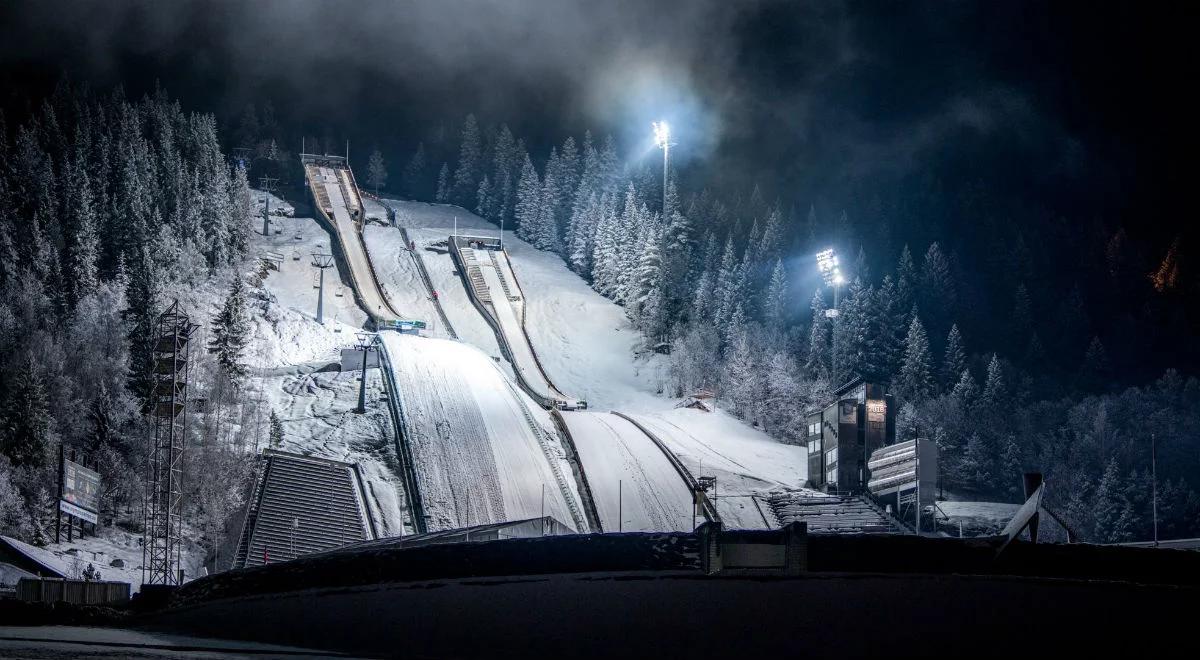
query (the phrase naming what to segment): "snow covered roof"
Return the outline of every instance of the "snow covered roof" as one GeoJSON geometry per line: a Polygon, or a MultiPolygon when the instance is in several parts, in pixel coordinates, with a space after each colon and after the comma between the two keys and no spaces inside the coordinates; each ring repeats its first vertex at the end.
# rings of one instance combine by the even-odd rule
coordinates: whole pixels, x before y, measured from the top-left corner
{"type": "Polygon", "coordinates": [[[70,573],[69,568],[61,559],[51,552],[25,543],[13,538],[5,536],[0,536],[0,560],[26,572],[38,574],[48,577],[66,578],[70,573]]]}

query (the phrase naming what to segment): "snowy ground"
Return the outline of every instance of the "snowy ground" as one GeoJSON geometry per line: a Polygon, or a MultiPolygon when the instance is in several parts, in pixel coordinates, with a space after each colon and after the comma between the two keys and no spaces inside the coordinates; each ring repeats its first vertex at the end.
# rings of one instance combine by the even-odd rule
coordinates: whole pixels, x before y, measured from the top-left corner
{"type": "MultiPolygon", "coordinates": [[[[26,553],[68,577],[79,579],[89,563],[101,572],[101,580],[129,582],[134,592],[138,591],[142,583],[142,539],[140,534],[132,534],[117,528],[102,528],[99,536],[77,536],[67,543],[65,528],[63,532],[63,542],[38,548],[9,539],[15,545],[19,545],[26,553]],[[112,566],[116,560],[121,566],[112,566]]],[[[186,538],[182,554],[185,577],[190,580],[204,574],[204,550],[191,540],[186,538]]]]}
{"type": "MultiPolygon", "coordinates": [[[[325,325],[315,323],[317,292],[310,252],[329,251],[329,233],[313,218],[282,219],[282,232],[263,238],[261,228],[251,236],[252,248],[260,254],[271,252],[284,255],[280,270],[267,270],[251,316],[256,331],[247,353],[253,368],[250,387],[267,401],[284,424],[284,439],[280,450],[357,463],[362,471],[370,515],[381,535],[401,535],[408,517],[396,451],[395,438],[378,369],[368,371],[367,414],[356,414],[360,371],[342,373],[330,366],[339,363],[340,350],[355,345],[355,333],[367,324],[367,315],[357,306],[340,265],[325,272],[325,325]]],[[[266,431],[255,429],[258,450],[266,446],[266,431]]]]}
{"type": "Polygon", "coordinates": [[[380,286],[393,308],[404,311],[408,320],[419,320],[427,322],[427,330],[422,332],[423,336],[448,337],[447,329],[439,327],[440,319],[435,305],[421,277],[413,255],[404,243],[402,235],[396,228],[368,224],[364,229],[364,239],[373,265],[380,280],[380,286]]]}
{"type": "Polygon", "coordinates": [[[548,514],[578,530],[581,507],[567,460],[556,436],[546,433],[547,415],[516,387],[488,355],[461,342],[385,333],[383,337],[399,388],[407,435],[418,471],[422,499],[430,531],[508,520],[520,520],[548,514]]]}
{"type": "Polygon", "coordinates": [[[660,449],[640,430],[627,420],[609,413],[573,412],[562,414],[580,456],[596,508],[605,531],[693,531],[693,508],[690,488],[660,449]]]}

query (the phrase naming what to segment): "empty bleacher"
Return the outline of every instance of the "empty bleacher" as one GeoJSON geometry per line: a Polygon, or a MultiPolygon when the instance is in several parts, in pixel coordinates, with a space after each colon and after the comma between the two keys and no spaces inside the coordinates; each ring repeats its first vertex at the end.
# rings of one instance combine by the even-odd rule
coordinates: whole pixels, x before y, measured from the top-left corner
{"type": "Polygon", "coordinates": [[[254,489],[232,567],[239,568],[277,562],[374,538],[373,526],[365,511],[360,479],[354,464],[267,450],[261,456],[254,489]]]}
{"type": "Polygon", "coordinates": [[[912,532],[869,499],[855,495],[822,495],[807,493],[785,493],[769,496],[767,501],[780,526],[793,522],[806,521],[809,534],[907,534],[912,532]]]}

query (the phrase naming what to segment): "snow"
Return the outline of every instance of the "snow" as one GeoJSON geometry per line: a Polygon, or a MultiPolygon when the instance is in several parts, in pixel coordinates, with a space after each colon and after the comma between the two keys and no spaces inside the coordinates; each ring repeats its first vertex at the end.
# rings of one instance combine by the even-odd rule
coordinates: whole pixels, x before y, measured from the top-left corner
{"type": "Polygon", "coordinates": [[[274,227],[278,227],[280,216],[290,218],[295,215],[295,210],[294,206],[275,195],[264,191],[252,189],[250,193],[252,211],[259,219],[259,225],[261,229],[261,212],[266,201],[270,200],[270,210],[271,222],[274,227]]]}
{"type": "MultiPolygon", "coordinates": [[[[98,536],[78,536],[68,542],[63,531],[63,542],[39,548],[11,539],[6,539],[40,562],[58,571],[67,577],[78,579],[89,563],[101,572],[101,580],[131,583],[133,592],[139,591],[142,583],[142,552],[141,535],[128,532],[118,528],[102,527],[98,536]],[[111,566],[112,560],[120,559],[124,564],[123,568],[111,566]]],[[[185,538],[182,556],[186,580],[191,580],[204,574],[203,562],[205,554],[203,549],[189,538],[185,538]]],[[[192,535],[185,529],[185,537],[192,535]]]]}
{"type": "Polygon", "coordinates": [[[310,218],[289,219],[281,234],[263,237],[260,230],[252,235],[252,250],[284,254],[280,271],[268,270],[259,291],[259,304],[252,305],[251,318],[255,331],[247,352],[248,361],[254,368],[250,385],[268,404],[248,441],[253,440],[252,451],[267,446],[266,418],[273,409],[284,426],[284,440],[278,448],[290,452],[357,463],[363,478],[368,511],[380,535],[399,535],[412,530],[400,472],[395,436],[384,395],[383,381],[378,369],[367,370],[367,414],[356,414],[360,372],[337,372],[340,350],[356,344],[355,332],[367,325],[367,316],[355,303],[352,292],[336,275],[344,266],[326,270],[325,325],[315,323],[316,291],[313,285],[316,268],[311,266],[310,252],[329,252],[329,235],[325,226],[310,218]]]}
{"type": "Polygon", "coordinates": [[[318,292],[317,285],[318,269],[312,266],[312,252],[330,252],[330,237],[323,225],[309,217],[284,220],[283,233],[262,237],[260,224],[251,234],[252,253],[263,259],[270,254],[283,257],[278,270],[267,270],[257,304],[252,306],[251,320],[255,327],[254,338],[247,356],[251,367],[267,368],[308,364],[317,361],[336,361],[338,348],[354,344],[354,331],[361,330],[367,323],[367,316],[356,304],[341,264],[325,271],[324,325],[315,323],[318,292]]]}
{"type": "Polygon", "coordinates": [[[565,412],[563,417],[580,457],[591,493],[605,531],[693,531],[693,508],[690,488],[663,453],[644,433],[627,420],[611,413],[565,412]]]}
{"type": "Polygon", "coordinates": [[[394,373],[404,414],[406,434],[416,463],[421,493],[430,531],[537,517],[544,514],[552,516],[577,530],[581,527],[573,510],[582,511],[565,455],[556,438],[545,434],[545,413],[513,385],[490,357],[464,343],[384,332],[383,339],[394,373]]]}
{"type": "Polygon", "coordinates": [[[421,334],[426,336],[449,337],[447,330],[440,327],[440,318],[435,305],[421,277],[413,254],[404,243],[401,233],[396,228],[367,225],[363,231],[364,241],[381,288],[393,308],[404,311],[408,315],[407,320],[421,320],[427,323],[428,329],[421,334]]]}

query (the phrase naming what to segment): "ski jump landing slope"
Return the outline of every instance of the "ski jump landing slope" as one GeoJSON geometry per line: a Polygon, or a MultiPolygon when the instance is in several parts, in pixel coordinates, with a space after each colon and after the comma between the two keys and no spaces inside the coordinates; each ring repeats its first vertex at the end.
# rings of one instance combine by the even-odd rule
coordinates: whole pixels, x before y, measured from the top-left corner
{"type": "Polygon", "coordinates": [[[401,315],[392,308],[380,287],[366,250],[361,233],[361,224],[363,216],[361,198],[351,172],[348,167],[323,164],[319,161],[305,161],[304,168],[315,206],[332,231],[335,242],[349,270],[353,288],[362,307],[376,324],[400,319],[401,315]]]}
{"type": "Polygon", "coordinates": [[[383,333],[383,343],[396,381],[403,422],[416,469],[429,531],[550,515],[579,531],[587,531],[588,525],[566,455],[547,414],[515,388],[491,359],[477,349],[456,341],[383,333]]]}
{"type": "Polygon", "coordinates": [[[563,414],[562,418],[577,449],[604,531],[608,532],[665,531],[692,531],[694,527],[691,490],[667,457],[646,434],[629,421],[614,414],[577,411],[563,414]]]}

